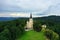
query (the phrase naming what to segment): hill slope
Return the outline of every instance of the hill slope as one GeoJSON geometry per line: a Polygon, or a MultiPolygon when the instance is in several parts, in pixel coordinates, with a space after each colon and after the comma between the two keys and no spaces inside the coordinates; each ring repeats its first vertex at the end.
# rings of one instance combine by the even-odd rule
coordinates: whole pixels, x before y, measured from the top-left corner
{"type": "Polygon", "coordinates": [[[40,17],[34,18],[34,20],[38,20],[47,21],[48,20],[49,21],[60,22],[60,16],[50,15],[52,16],[40,17]]]}
{"type": "Polygon", "coordinates": [[[20,38],[17,39],[19,40],[45,40],[45,37],[43,32],[41,31],[42,32],[31,31],[27,31],[29,32],[25,32],[27,33],[25,34],[20,38]]]}

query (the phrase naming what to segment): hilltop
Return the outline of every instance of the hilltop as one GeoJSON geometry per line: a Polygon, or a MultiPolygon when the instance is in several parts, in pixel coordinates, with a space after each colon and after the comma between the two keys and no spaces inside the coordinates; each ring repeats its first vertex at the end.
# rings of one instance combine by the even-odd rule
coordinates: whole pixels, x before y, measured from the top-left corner
{"type": "Polygon", "coordinates": [[[46,40],[44,33],[45,32],[40,31],[42,32],[38,32],[31,30],[33,31],[29,31],[25,33],[22,37],[17,39],[18,40],[46,40]]]}

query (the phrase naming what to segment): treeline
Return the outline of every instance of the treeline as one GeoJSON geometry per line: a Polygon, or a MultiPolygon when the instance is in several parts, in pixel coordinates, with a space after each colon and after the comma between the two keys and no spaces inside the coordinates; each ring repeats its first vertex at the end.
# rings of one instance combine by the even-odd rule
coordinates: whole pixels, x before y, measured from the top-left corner
{"type": "Polygon", "coordinates": [[[25,19],[21,18],[23,19],[18,19],[10,21],[3,21],[5,22],[0,21],[0,40],[16,40],[17,38],[22,36],[25,32],[24,27],[26,24],[27,19],[25,19]]]}

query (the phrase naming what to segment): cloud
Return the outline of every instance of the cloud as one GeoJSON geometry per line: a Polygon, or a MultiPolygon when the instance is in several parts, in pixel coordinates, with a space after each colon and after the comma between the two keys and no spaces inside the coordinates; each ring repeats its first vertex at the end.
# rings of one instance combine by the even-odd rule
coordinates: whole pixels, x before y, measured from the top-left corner
{"type": "MultiPolygon", "coordinates": [[[[0,12],[9,12],[13,12],[11,13],[10,13],[11,15],[14,11],[15,13],[16,11],[18,15],[18,11],[20,14],[18,16],[21,14],[20,12],[25,12],[23,13],[22,14],[32,12],[32,13],[37,15],[37,17],[39,13],[39,16],[48,15],[58,15],[59,14],[60,16],[59,12],[60,14],[60,0],[0,0],[0,12]]],[[[2,15],[2,16],[6,14],[3,13],[2,15]]],[[[7,13],[8,15],[9,13],[7,13]]],[[[1,14],[2,13],[0,13],[0,14],[1,14]]],[[[14,14],[14,15],[15,15],[16,14],[14,14]]],[[[26,14],[26,15],[27,15],[28,14],[26,14]]]]}
{"type": "MultiPolygon", "coordinates": [[[[0,17],[30,17],[30,13],[26,13],[22,12],[19,13],[18,11],[18,13],[14,12],[10,13],[12,12],[6,12],[4,13],[0,13],[0,17]]],[[[32,14],[33,17],[41,17],[42,15],[41,16],[39,15],[37,16],[36,14],[32,14]]],[[[46,16],[46,15],[45,14],[45,16],[46,16]]]]}
{"type": "MultiPolygon", "coordinates": [[[[28,11],[29,10],[29,11],[44,11],[44,10],[48,9],[49,6],[55,5],[59,3],[59,0],[2,0],[2,1],[0,0],[1,3],[0,3],[3,7],[6,5],[8,8],[5,9],[10,9],[11,8],[11,11],[13,9],[13,10],[17,8],[21,9],[20,8],[24,10],[27,10],[28,11]],[[16,7],[16,8],[13,7],[16,7]],[[14,8],[14,9],[13,9],[14,8]]],[[[16,11],[17,11],[17,10],[16,11]]]]}
{"type": "Polygon", "coordinates": [[[50,15],[60,15],[60,3],[54,6],[48,7],[50,8],[46,11],[45,12],[50,15]]]}
{"type": "Polygon", "coordinates": [[[14,12],[10,13],[11,12],[7,12],[3,13],[0,13],[0,17],[30,17],[30,14],[21,12],[19,13],[14,12]]]}

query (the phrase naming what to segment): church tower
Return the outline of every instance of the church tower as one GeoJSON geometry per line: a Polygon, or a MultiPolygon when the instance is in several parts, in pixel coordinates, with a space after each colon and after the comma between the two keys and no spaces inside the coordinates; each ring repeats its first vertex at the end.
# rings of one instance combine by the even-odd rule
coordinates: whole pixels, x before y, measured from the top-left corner
{"type": "Polygon", "coordinates": [[[30,18],[32,18],[32,14],[30,14],[30,18]]]}
{"type": "Polygon", "coordinates": [[[27,20],[26,29],[27,30],[32,30],[33,28],[33,21],[32,14],[30,14],[30,17],[28,22],[27,20]]]}

